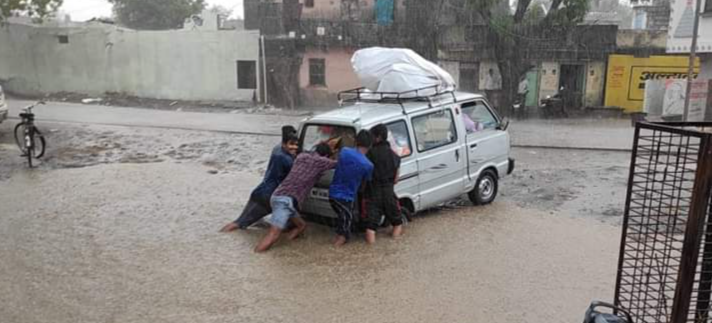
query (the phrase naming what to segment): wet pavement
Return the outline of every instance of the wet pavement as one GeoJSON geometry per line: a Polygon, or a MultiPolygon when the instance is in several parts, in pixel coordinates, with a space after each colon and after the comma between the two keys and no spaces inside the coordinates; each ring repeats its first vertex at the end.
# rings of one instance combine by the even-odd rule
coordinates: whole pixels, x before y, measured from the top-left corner
{"type": "Polygon", "coordinates": [[[369,247],[358,239],[341,250],[330,247],[330,229],[312,224],[305,238],[292,242],[282,242],[265,255],[254,255],[251,249],[264,232],[261,228],[227,235],[215,232],[227,221],[234,219],[260,177],[275,138],[195,131],[43,123],[50,147],[46,160],[36,169],[27,170],[10,137],[11,123],[0,124],[0,281],[0,316],[3,322],[343,322],[533,321],[578,322],[592,299],[612,300],[628,157],[627,153],[536,149],[516,149],[512,152],[518,160],[516,173],[503,181],[498,199],[490,206],[473,207],[463,200],[423,214],[407,226],[405,237],[395,242],[382,233],[377,244],[369,247]]]}
{"type": "MultiPolygon", "coordinates": [[[[39,122],[67,122],[94,125],[137,126],[164,129],[206,130],[263,135],[279,135],[281,124],[297,124],[304,116],[280,114],[252,114],[244,113],[240,110],[233,110],[238,113],[205,113],[182,111],[172,111],[126,107],[114,107],[98,105],[60,102],[47,102],[47,104],[38,106],[33,110],[39,122]]],[[[22,108],[34,103],[33,101],[19,100],[7,100],[11,118],[17,116],[22,108]]]]}
{"type": "Polygon", "coordinates": [[[616,118],[596,119],[584,119],[571,118],[567,119],[547,119],[513,120],[510,126],[510,131],[512,135],[512,144],[517,146],[536,147],[572,148],[580,148],[596,150],[608,150],[631,151],[634,137],[634,129],[629,119],[616,118]]]}
{"type": "MultiPolygon", "coordinates": [[[[181,111],[159,110],[143,108],[117,107],[98,105],[61,102],[50,102],[35,109],[39,122],[66,122],[96,125],[142,126],[162,129],[171,128],[190,130],[206,130],[245,134],[279,135],[279,127],[283,124],[296,124],[310,114],[321,112],[307,109],[292,111],[279,110],[279,114],[267,111],[258,111],[254,113],[247,113],[243,110],[233,110],[234,113],[204,113],[181,111]]],[[[632,146],[634,130],[629,119],[591,119],[569,118],[567,119],[546,119],[512,120],[509,129],[513,145],[523,147],[539,147],[604,149],[629,151],[632,146]]],[[[8,100],[11,116],[17,116],[21,108],[33,102],[24,100],[8,100]]]]}

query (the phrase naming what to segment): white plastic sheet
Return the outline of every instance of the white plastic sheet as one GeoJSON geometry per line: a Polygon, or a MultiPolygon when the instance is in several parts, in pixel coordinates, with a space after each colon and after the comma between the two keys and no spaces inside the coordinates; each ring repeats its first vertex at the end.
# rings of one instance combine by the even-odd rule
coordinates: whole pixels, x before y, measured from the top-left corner
{"type": "MultiPolygon", "coordinates": [[[[451,75],[439,66],[425,59],[410,49],[372,47],[356,51],[352,58],[351,63],[362,85],[370,91],[383,92],[404,92],[438,85],[438,92],[455,90],[456,85],[451,75]]],[[[418,96],[435,95],[435,88],[428,91],[419,91],[418,96]]],[[[415,92],[401,97],[416,96],[415,92]]]]}

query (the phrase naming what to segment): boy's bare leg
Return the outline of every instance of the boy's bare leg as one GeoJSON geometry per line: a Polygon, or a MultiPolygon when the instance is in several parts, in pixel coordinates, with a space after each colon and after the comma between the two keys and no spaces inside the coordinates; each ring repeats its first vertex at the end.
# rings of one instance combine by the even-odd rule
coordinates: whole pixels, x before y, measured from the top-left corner
{"type": "Polygon", "coordinates": [[[376,231],[368,229],[365,232],[365,233],[366,242],[369,244],[374,244],[376,240],[376,231]]]}
{"type": "Polygon", "coordinates": [[[287,236],[289,240],[293,240],[297,238],[302,235],[302,234],[306,229],[307,225],[305,221],[299,217],[295,217],[290,219],[295,226],[296,227],[289,231],[287,236]]]}
{"type": "Polygon", "coordinates": [[[229,232],[231,232],[239,229],[239,227],[236,223],[232,222],[231,222],[227,224],[218,232],[224,233],[229,232]]]}
{"type": "Polygon", "coordinates": [[[253,251],[260,253],[268,250],[279,238],[282,230],[274,226],[270,226],[269,230],[267,234],[258,244],[253,251]]]}
{"type": "Polygon", "coordinates": [[[397,238],[403,235],[403,227],[402,225],[398,225],[393,227],[392,236],[393,238],[397,238]]]}
{"type": "Polygon", "coordinates": [[[347,241],[346,237],[339,235],[337,235],[334,240],[333,245],[337,247],[343,246],[347,241]]]}

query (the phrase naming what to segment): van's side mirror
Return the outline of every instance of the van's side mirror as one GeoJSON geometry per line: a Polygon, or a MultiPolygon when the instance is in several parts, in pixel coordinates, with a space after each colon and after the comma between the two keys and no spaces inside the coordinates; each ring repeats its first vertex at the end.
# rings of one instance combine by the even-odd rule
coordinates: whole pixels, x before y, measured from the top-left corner
{"type": "Polygon", "coordinates": [[[510,122],[507,118],[504,118],[499,124],[496,129],[499,130],[505,131],[508,129],[510,122]]]}

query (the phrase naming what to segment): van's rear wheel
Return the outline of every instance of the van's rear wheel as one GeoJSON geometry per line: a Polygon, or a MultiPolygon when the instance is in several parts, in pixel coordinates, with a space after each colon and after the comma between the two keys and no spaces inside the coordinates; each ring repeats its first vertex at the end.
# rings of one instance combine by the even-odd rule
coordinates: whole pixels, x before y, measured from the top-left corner
{"type": "Polygon", "coordinates": [[[498,181],[496,173],[492,170],[488,169],[483,171],[478,179],[476,184],[472,191],[468,192],[468,196],[472,203],[476,205],[483,205],[491,203],[495,198],[497,194],[498,190],[498,181]]]}
{"type": "Polygon", "coordinates": [[[412,212],[409,208],[405,207],[401,207],[401,215],[403,223],[406,224],[412,221],[412,216],[413,216],[412,212]]]}

